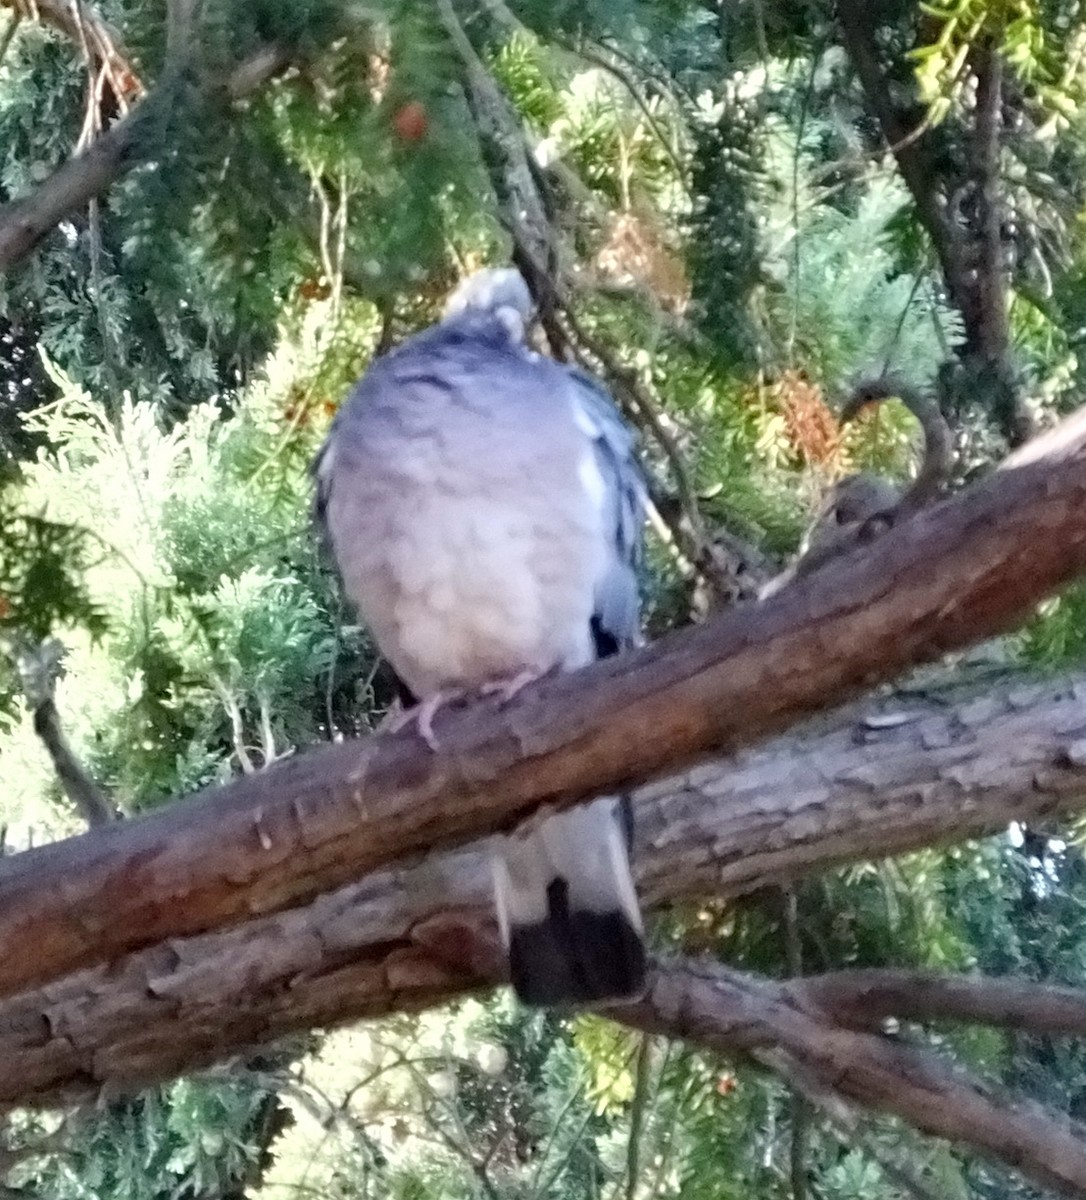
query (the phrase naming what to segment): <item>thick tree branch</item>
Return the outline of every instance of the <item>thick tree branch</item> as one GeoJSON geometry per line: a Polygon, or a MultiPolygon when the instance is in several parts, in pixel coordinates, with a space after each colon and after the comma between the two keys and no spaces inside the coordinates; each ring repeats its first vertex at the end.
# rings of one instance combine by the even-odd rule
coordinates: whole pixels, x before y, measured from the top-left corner
{"type": "Polygon", "coordinates": [[[793,1009],[776,984],[753,980],[728,969],[669,964],[658,969],[645,1003],[613,1013],[618,1019],[642,1029],[684,1039],[727,1053],[741,1048],[794,1074],[817,1102],[824,1092],[866,1107],[895,1114],[922,1132],[975,1146],[993,1159],[1007,1163],[1038,1183],[1069,1196],[1086,1197],[1086,1130],[1032,1106],[1013,1105],[940,1063],[933,1055],[892,1039],[835,1028],[830,1022],[793,1009]]]}
{"type": "MultiPolygon", "coordinates": [[[[725,968],[672,963],[659,966],[644,1002],[609,1012],[613,1017],[646,1032],[681,1038],[727,1053],[747,1053],[782,1072],[817,1103],[844,1100],[897,1115],[923,1132],[976,1146],[993,1158],[1007,1162],[1038,1182],[1073,1196],[1086,1196],[1086,1143],[1079,1128],[1054,1121],[1039,1110],[1015,1105],[995,1097],[919,1048],[877,1035],[838,1028],[826,1015],[801,1008],[787,986],[756,980],[725,968]]],[[[409,1007],[426,997],[437,999],[434,989],[464,982],[434,963],[429,971],[403,957],[399,979],[411,992],[409,1007]]],[[[82,1029],[82,1012],[61,993],[44,1016],[58,1049],[82,1029]]],[[[215,991],[215,976],[201,973],[186,984],[200,988],[210,1009],[223,1010],[223,997],[215,991]]],[[[364,980],[349,966],[327,981],[341,992],[364,980]]],[[[125,1049],[131,1060],[152,1044],[137,1030],[131,1030],[125,1049]]],[[[169,1007],[176,998],[157,978],[147,980],[159,1005],[169,1007]]],[[[57,1061],[41,1054],[36,1061],[47,1070],[57,1061]]],[[[1,1009],[7,1031],[12,1003],[1,1009]]],[[[248,972],[259,970],[252,956],[244,963],[248,972]]],[[[110,1061],[104,1056],[94,1064],[99,1070],[110,1061]]],[[[298,986],[311,990],[304,977],[298,986]]],[[[94,1005],[94,991],[85,994],[94,1005]]]]}
{"type": "Polygon", "coordinates": [[[66,218],[79,211],[93,198],[99,196],[121,176],[146,160],[154,141],[152,130],[162,98],[158,93],[148,97],[85,151],[65,163],[29,195],[0,207],[0,271],[8,270],[28,255],[47,234],[66,218]]]}
{"type": "MultiPolygon", "coordinates": [[[[484,850],[468,848],[411,865],[392,867],[302,907],[217,932],[170,940],[113,962],[93,948],[103,964],[0,1002],[0,1105],[52,1103],[133,1089],[302,1029],[419,1008],[497,982],[503,969],[491,918],[490,879],[484,850]]],[[[729,763],[700,766],[683,779],[645,789],[636,799],[637,835],[635,855],[640,893],[649,905],[710,893],[723,897],[777,885],[848,859],[872,859],[940,841],[958,840],[1000,829],[1015,816],[1026,820],[1086,806],[1085,681],[1076,684],[1010,685],[984,696],[892,699],[774,741],[729,763]]],[[[809,1001],[794,998],[795,982],[784,985],[797,1004],[820,1014],[819,988],[831,995],[833,978],[813,980],[809,1001]]],[[[1041,1021],[1056,1003],[1048,989],[1037,989],[1041,1021]]],[[[1073,1001],[1064,997],[1068,1032],[1073,1030],[1073,1001]]],[[[161,906],[180,902],[167,891],[158,895],[161,906]]],[[[1028,1010],[1027,991],[1021,991],[1020,1011],[1028,1010]]],[[[88,943],[103,932],[87,930],[88,943]]]]}
{"type": "Polygon", "coordinates": [[[620,791],[718,752],[731,752],[915,664],[1011,627],[1044,595],[1086,570],[1086,411],[1029,448],[1031,460],[921,514],[762,604],[729,613],[638,652],[527,689],[503,709],[494,701],[449,714],[437,725],[442,753],[428,753],[410,731],[317,749],[156,814],[27,852],[0,864],[0,995],[146,945],[299,904],[395,860],[511,828],[544,807],[560,810],[601,792],[620,791]]]}

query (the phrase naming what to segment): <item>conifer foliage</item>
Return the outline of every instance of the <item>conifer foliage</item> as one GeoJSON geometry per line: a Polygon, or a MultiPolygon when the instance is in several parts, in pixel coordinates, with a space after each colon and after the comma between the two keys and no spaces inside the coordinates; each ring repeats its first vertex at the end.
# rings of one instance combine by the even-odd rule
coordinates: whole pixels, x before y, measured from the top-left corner
{"type": "MultiPolygon", "coordinates": [[[[842,428],[839,404],[860,379],[892,373],[934,397],[954,429],[955,486],[988,474],[1005,451],[1082,402],[1086,261],[1083,227],[1086,20],[1071,2],[865,1],[531,0],[292,0],[0,1],[0,844],[7,855],[83,827],[73,777],[124,820],[328,742],[369,735],[394,701],[385,666],[342,598],[310,527],[308,464],[344,394],[371,359],[435,318],[448,289],[477,266],[515,261],[536,291],[547,350],[598,372],[638,431],[655,502],[646,590],[650,635],[744,602],[788,559],[831,484],[861,467],[904,481],[920,447],[914,420],[893,402],[842,428]]],[[[982,1156],[967,1135],[948,1143],[820,1090],[782,1054],[760,1046],[733,1060],[596,1016],[526,1012],[502,991],[260,1048],[196,1075],[71,1112],[13,1111],[0,1126],[0,1193],[32,1200],[291,1200],[295,1197],[686,1200],[1038,1195],[1028,1155],[982,1156]]],[[[972,971],[1085,988],[1081,829],[1054,821],[972,844],[843,868],[724,903],[711,894],[653,916],[656,949],[772,980],[853,970],[972,971]]],[[[1078,1123],[1086,1110],[1086,1061],[1051,1032],[902,1020],[882,1033],[958,1060],[979,1077],[1078,1123]]],[[[921,681],[947,702],[1027,672],[1082,669],[1085,600],[1074,587],[1013,634],[921,681]]]]}

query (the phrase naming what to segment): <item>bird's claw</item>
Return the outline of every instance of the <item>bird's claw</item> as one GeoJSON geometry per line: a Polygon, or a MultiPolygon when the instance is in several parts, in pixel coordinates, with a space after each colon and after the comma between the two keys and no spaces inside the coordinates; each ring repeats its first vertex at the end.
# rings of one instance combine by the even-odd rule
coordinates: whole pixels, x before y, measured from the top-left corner
{"type": "Polygon", "coordinates": [[[392,733],[397,733],[414,725],[419,735],[430,750],[436,753],[440,749],[432,724],[435,715],[442,706],[463,696],[463,692],[438,691],[412,707],[391,715],[383,722],[381,728],[392,733]]]}
{"type": "Polygon", "coordinates": [[[435,753],[441,748],[433,729],[433,720],[439,710],[447,704],[467,699],[498,695],[503,706],[526,686],[540,678],[545,672],[534,669],[525,669],[508,678],[491,680],[474,689],[446,689],[433,693],[416,705],[386,718],[381,727],[393,733],[399,732],[413,725],[428,748],[435,753]]]}
{"type": "Polygon", "coordinates": [[[502,704],[507,703],[526,686],[542,677],[545,672],[526,668],[510,678],[494,680],[484,683],[479,690],[482,696],[499,695],[502,704]]]}

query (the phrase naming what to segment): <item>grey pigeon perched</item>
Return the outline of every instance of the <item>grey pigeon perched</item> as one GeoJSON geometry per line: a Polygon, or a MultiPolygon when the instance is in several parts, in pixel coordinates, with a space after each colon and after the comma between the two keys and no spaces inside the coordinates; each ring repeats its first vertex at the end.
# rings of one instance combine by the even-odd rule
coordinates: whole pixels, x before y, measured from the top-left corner
{"type": "MultiPolygon", "coordinates": [[[[523,339],[533,316],[530,293],[518,271],[479,271],[451,297],[442,321],[373,362],[340,411],[315,465],[318,512],[347,591],[411,699],[420,733],[432,743],[431,716],[449,698],[494,690],[507,695],[551,670],[572,670],[640,641],[638,585],[645,493],[629,432],[600,384],[580,372],[531,351],[523,339]]],[[[630,999],[644,990],[645,959],[640,915],[628,861],[628,808],[612,797],[541,820],[528,832],[497,839],[493,862],[497,911],[515,990],[524,1003],[540,1005],[597,1003],[630,999]]]]}

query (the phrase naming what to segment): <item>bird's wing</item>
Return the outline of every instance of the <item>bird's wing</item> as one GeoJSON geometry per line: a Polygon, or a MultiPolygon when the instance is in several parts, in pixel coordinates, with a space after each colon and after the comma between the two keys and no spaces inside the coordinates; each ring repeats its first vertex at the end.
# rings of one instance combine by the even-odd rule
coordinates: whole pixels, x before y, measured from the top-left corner
{"type": "Polygon", "coordinates": [[[601,383],[583,371],[567,367],[567,374],[573,386],[573,401],[577,422],[592,440],[596,461],[604,486],[601,501],[605,508],[604,531],[609,540],[608,568],[597,584],[595,613],[597,648],[602,656],[639,643],[640,639],[639,581],[644,558],[643,533],[647,501],[646,483],[634,451],[635,438],[601,383]]]}

